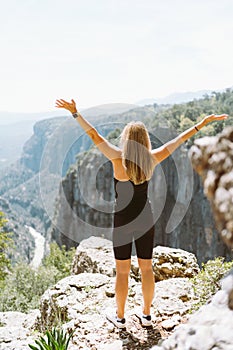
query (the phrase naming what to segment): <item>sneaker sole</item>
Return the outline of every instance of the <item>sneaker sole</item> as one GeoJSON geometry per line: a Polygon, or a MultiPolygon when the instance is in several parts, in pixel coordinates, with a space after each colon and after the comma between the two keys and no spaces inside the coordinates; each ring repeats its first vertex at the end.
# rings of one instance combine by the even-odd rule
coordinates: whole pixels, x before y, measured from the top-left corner
{"type": "Polygon", "coordinates": [[[125,329],[126,327],[126,323],[123,324],[119,322],[119,324],[116,320],[116,319],[110,316],[106,315],[106,319],[118,328],[121,329],[125,329]]]}
{"type": "Polygon", "coordinates": [[[135,314],[138,319],[139,319],[140,323],[143,327],[152,327],[152,321],[147,321],[147,323],[143,323],[146,321],[142,320],[142,318],[139,314],[135,314]]]}

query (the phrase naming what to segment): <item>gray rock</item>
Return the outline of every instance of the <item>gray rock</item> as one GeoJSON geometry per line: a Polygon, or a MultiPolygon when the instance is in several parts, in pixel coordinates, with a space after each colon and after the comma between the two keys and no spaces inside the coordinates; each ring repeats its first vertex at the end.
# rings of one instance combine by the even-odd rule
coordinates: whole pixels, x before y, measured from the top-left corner
{"type": "Polygon", "coordinates": [[[89,312],[92,316],[92,307],[94,311],[97,308],[90,302],[90,295],[93,299],[98,294],[99,301],[95,299],[95,303],[101,303],[101,298],[107,298],[104,287],[110,284],[110,279],[105,275],[99,274],[83,273],[78,275],[68,276],[57,283],[54,287],[47,290],[43,295],[41,299],[40,308],[41,315],[36,324],[36,327],[40,329],[44,329],[55,324],[68,322],[74,319],[77,319],[80,314],[89,312]],[[95,290],[101,289],[100,293],[95,290]]]}
{"type": "Polygon", "coordinates": [[[233,203],[232,199],[233,197],[233,171],[232,173],[233,165],[233,127],[227,127],[218,136],[199,139],[195,141],[195,146],[192,147],[189,154],[195,170],[201,175],[204,187],[204,191],[210,201],[212,206],[217,227],[223,240],[229,247],[233,247],[233,203]]]}
{"type": "MultiPolygon", "coordinates": [[[[64,329],[71,330],[76,330],[70,346],[70,350],[78,348],[83,349],[102,349],[110,349],[115,347],[121,349],[131,348],[143,349],[146,339],[145,331],[141,326],[135,314],[136,309],[141,307],[142,303],[142,297],[141,284],[134,278],[130,278],[128,299],[126,311],[127,329],[131,330],[132,334],[126,331],[125,336],[122,343],[118,341],[116,329],[106,319],[105,315],[109,312],[115,312],[116,306],[115,307],[114,290],[115,278],[110,276],[97,273],[84,272],[70,276],[60,281],[52,288],[46,291],[41,299],[41,315],[35,324],[36,329],[42,330],[49,326],[55,325],[57,321],[62,321],[64,329]]],[[[175,327],[182,321],[182,317],[187,313],[193,302],[195,302],[190,282],[188,278],[182,278],[178,277],[156,282],[155,295],[152,308],[153,324],[156,328],[156,324],[165,321],[164,329],[170,329],[175,327]],[[171,320],[169,324],[169,317],[171,320]]],[[[95,251],[99,252],[98,258],[105,258],[100,251],[103,249],[107,249],[107,254],[111,254],[108,249],[112,249],[110,242],[100,238],[90,238],[82,242],[81,248],[77,249],[77,255],[86,250],[87,256],[91,253],[92,267],[95,260],[97,267],[99,262],[95,255],[95,251]],[[92,242],[91,249],[89,243],[92,242]]],[[[156,333],[148,341],[148,346],[157,343],[158,339],[156,333]]],[[[174,262],[171,258],[172,256],[177,257],[176,251],[170,254],[166,251],[170,258],[170,263],[174,262]]],[[[184,255],[182,251],[177,255],[181,258],[184,255]]],[[[101,260],[103,266],[106,260],[101,260]]],[[[168,256],[163,253],[163,257],[168,256]]],[[[164,246],[162,250],[164,253],[164,246]]],[[[156,253],[158,256],[158,249],[156,253]]]]}
{"type": "Polygon", "coordinates": [[[162,316],[182,315],[186,314],[195,302],[195,298],[191,282],[188,278],[170,278],[170,279],[162,281],[156,283],[155,289],[155,293],[153,305],[157,316],[162,316]]]}
{"type": "MultiPolygon", "coordinates": [[[[164,322],[162,326],[169,330],[179,324],[182,320],[183,315],[188,311],[193,301],[192,296],[191,286],[188,278],[172,278],[162,281],[156,283],[155,295],[152,308],[153,329],[149,338],[147,339],[148,331],[142,328],[135,314],[136,308],[142,306],[142,298],[141,283],[139,283],[133,278],[130,279],[129,286],[129,293],[126,311],[127,329],[119,342],[119,332],[106,318],[106,313],[110,311],[115,312],[114,286],[115,282],[115,278],[99,273],[88,273],[84,272],[79,274],[70,276],[63,279],[54,286],[45,292],[41,299],[40,312],[36,319],[27,319],[24,314],[20,322],[27,328],[18,327],[16,323],[16,328],[12,329],[4,314],[2,318],[2,323],[7,323],[7,332],[4,336],[4,350],[27,349],[27,344],[34,344],[34,339],[39,335],[31,331],[35,329],[44,333],[45,328],[62,324],[64,329],[68,331],[74,330],[74,335],[70,343],[69,350],[83,349],[125,349],[129,348],[136,349],[144,349],[146,343],[148,348],[158,342],[159,336],[159,331],[155,332],[155,329],[159,323],[164,322]]],[[[88,240],[83,243],[83,247],[88,246],[88,240]]],[[[13,318],[17,319],[18,316],[14,313],[13,318]]],[[[96,244],[96,250],[99,246],[95,240],[96,244]]]]}
{"type": "MultiPolygon", "coordinates": [[[[217,227],[223,241],[231,248],[233,248],[233,168],[233,127],[227,127],[217,136],[210,138],[203,138],[196,141],[194,146],[190,151],[190,157],[194,167],[201,176],[204,184],[204,190],[211,203],[217,227]]],[[[228,291],[228,304],[230,309],[233,309],[233,283],[230,282],[231,287],[228,291]]]]}
{"type": "Polygon", "coordinates": [[[164,340],[161,346],[156,346],[151,349],[156,350],[173,350],[177,349],[188,350],[223,350],[233,350],[233,311],[229,307],[229,295],[233,288],[233,279],[231,274],[230,274],[222,280],[222,289],[215,294],[209,304],[202,306],[199,310],[189,317],[187,324],[179,325],[174,332],[168,339],[164,340]]]}
{"type": "Polygon", "coordinates": [[[232,311],[233,309],[233,268],[225,277],[221,282],[221,285],[223,290],[228,296],[228,306],[232,311]]]}
{"type": "Polygon", "coordinates": [[[29,314],[25,314],[20,312],[0,312],[0,349],[3,350],[14,350],[12,349],[28,350],[28,344],[34,343],[36,336],[31,334],[31,327],[35,321],[39,314],[39,310],[32,310],[29,314]]]}
{"type": "Polygon", "coordinates": [[[77,274],[85,272],[96,273],[100,273],[104,274],[108,276],[115,276],[115,263],[114,259],[112,246],[112,242],[106,239],[93,236],[89,238],[82,241],[76,250],[76,253],[73,262],[72,266],[72,270],[71,270],[73,274],[77,274]]]}
{"type": "Polygon", "coordinates": [[[172,317],[161,322],[161,325],[164,329],[169,330],[173,329],[176,326],[180,323],[181,319],[179,316],[175,315],[175,318],[173,315],[172,317]]]}
{"type": "MultiPolygon", "coordinates": [[[[110,276],[115,276],[115,264],[112,246],[112,242],[103,238],[93,236],[82,241],[76,251],[72,266],[72,273],[77,274],[85,272],[96,273],[101,273],[110,276]]],[[[153,249],[153,268],[156,282],[166,279],[176,277],[192,277],[199,272],[199,267],[195,255],[180,249],[159,246],[153,249]]],[[[131,275],[136,281],[140,281],[140,274],[137,259],[134,255],[131,260],[131,275]]]]}
{"type": "Polygon", "coordinates": [[[169,278],[178,277],[192,277],[197,274],[200,270],[195,255],[181,249],[170,248],[168,247],[157,246],[153,251],[153,267],[155,275],[155,280],[158,281],[164,280],[169,278]]]}

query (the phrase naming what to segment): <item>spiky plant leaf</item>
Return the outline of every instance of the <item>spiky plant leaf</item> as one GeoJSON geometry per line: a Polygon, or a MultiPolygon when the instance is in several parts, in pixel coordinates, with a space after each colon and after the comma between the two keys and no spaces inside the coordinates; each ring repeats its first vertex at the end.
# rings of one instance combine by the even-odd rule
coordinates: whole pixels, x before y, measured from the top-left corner
{"type": "Polygon", "coordinates": [[[41,348],[42,346],[41,350],[52,350],[48,344],[47,342],[47,338],[46,340],[44,339],[46,338],[40,337],[39,341],[41,348]]]}
{"type": "Polygon", "coordinates": [[[29,347],[33,350],[38,350],[38,348],[34,346],[29,344],[29,347]]]}
{"type": "Polygon", "coordinates": [[[46,349],[45,349],[43,345],[41,343],[41,339],[39,340],[35,340],[35,343],[39,346],[39,350],[48,350],[46,349]]]}

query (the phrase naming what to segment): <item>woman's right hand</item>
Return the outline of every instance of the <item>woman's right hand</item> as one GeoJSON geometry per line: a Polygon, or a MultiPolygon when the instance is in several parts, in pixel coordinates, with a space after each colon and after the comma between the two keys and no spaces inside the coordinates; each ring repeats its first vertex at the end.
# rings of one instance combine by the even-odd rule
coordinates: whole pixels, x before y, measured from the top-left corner
{"type": "Polygon", "coordinates": [[[72,98],[71,102],[66,101],[62,99],[58,99],[57,98],[55,107],[59,108],[63,108],[67,110],[72,114],[77,113],[77,110],[75,101],[72,98]]]}
{"type": "Polygon", "coordinates": [[[217,121],[224,120],[228,118],[228,115],[227,114],[223,114],[219,115],[212,114],[210,115],[209,115],[205,117],[204,118],[203,120],[205,124],[207,124],[213,121],[217,121]]]}

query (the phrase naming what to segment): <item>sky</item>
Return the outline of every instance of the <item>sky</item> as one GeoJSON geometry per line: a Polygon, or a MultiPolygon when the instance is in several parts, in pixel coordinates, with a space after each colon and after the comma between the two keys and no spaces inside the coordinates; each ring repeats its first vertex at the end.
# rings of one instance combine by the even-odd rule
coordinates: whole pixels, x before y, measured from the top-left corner
{"type": "Polygon", "coordinates": [[[75,99],[80,109],[107,103],[133,103],[146,98],[163,97],[175,92],[224,89],[233,86],[233,0],[227,0],[19,0],[0,0],[0,42],[1,46],[0,65],[0,111],[17,112],[42,112],[55,110],[55,102],[56,98],[75,99]]]}

